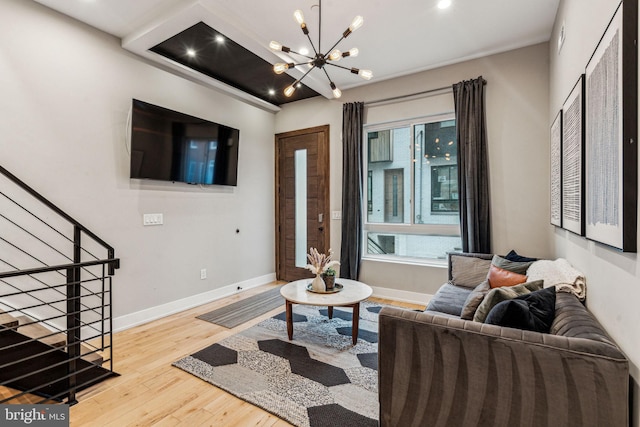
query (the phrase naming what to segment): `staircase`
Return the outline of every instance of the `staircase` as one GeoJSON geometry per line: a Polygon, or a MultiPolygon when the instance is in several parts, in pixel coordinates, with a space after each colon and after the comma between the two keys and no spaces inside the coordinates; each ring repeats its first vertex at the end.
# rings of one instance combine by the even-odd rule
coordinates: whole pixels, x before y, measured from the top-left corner
{"type": "Polygon", "coordinates": [[[77,403],[76,393],[107,378],[117,375],[113,370],[112,351],[112,279],[119,264],[113,248],[81,224],[4,168],[0,166],[0,404],[15,403],[77,403]]]}

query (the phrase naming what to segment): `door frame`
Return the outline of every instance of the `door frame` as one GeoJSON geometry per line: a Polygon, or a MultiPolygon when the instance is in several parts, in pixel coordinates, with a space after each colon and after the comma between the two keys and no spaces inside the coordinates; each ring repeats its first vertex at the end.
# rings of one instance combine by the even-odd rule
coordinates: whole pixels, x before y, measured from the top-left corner
{"type": "Polygon", "coordinates": [[[283,139],[307,134],[321,134],[318,150],[318,156],[322,167],[318,171],[321,175],[319,181],[319,192],[324,193],[318,197],[323,199],[324,209],[322,213],[324,217],[324,245],[328,251],[330,244],[330,161],[330,127],[328,124],[309,128],[275,134],[275,245],[276,278],[280,280],[283,268],[280,250],[281,241],[280,204],[280,197],[281,193],[280,182],[280,157],[282,154],[281,144],[283,139]]]}

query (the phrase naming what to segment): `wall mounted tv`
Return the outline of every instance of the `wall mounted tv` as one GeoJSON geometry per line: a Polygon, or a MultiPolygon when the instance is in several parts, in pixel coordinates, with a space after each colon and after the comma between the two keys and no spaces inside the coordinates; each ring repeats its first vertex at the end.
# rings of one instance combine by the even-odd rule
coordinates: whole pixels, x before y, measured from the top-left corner
{"type": "Polygon", "coordinates": [[[237,186],[239,130],[134,99],[132,103],[130,177],[137,179],[148,179],[196,184],[237,186]]]}

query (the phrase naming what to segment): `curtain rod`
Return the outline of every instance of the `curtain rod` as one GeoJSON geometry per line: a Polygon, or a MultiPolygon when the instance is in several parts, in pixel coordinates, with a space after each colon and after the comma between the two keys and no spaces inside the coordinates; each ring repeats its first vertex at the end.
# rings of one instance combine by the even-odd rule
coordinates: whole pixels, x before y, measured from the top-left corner
{"type": "Polygon", "coordinates": [[[380,104],[391,103],[397,101],[403,100],[409,98],[415,98],[431,96],[437,95],[442,93],[446,93],[453,90],[452,86],[446,86],[439,88],[418,92],[412,94],[408,94],[370,101],[364,103],[365,106],[370,106],[373,104],[380,104]]]}
{"type": "MultiPolygon", "coordinates": [[[[453,91],[453,85],[422,91],[411,94],[401,95],[387,98],[364,102],[364,106],[371,106],[374,104],[379,104],[381,105],[398,101],[404,100],[410,98],[415,98],[417,99],[423,97],[433,96],[446,93],[453,91]]],[[[482,84],[487,85],[486,80],[482,84]]]]}

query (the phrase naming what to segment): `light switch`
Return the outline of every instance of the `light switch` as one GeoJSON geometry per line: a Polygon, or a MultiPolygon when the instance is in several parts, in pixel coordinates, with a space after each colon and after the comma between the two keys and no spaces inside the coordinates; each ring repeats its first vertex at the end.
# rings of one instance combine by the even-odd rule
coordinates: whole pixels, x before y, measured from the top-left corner
{"type": "Polygon", "coordinates": [[[163,223],[163,214],[161,213],[157,213],[153,214],[144,214],[143,217],[143,224],[144,226],[157,225],[162,225],[163,223]]]}
{"type": "Polygon", "coordinates": [[[340,220],[341,218],[341,211],[332,211],[332,217],[330,217],[334,220],[340,220]]]}

